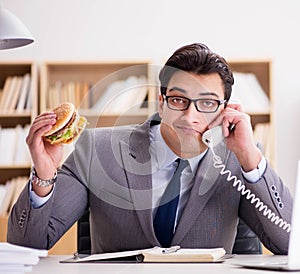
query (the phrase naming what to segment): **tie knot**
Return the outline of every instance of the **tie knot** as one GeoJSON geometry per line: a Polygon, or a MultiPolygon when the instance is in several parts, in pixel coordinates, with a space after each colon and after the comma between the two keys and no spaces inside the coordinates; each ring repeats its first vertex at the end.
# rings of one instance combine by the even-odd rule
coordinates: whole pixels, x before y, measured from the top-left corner
{"type": "Polygon", "coordinates": [[[184,160],[184,159],[177,158],[176,161],[177,163],[178,161],[178,165],[176,169],[176,172],[180,172],[184,170],[188,165],[189,164],[188,160],[184,160]]]}

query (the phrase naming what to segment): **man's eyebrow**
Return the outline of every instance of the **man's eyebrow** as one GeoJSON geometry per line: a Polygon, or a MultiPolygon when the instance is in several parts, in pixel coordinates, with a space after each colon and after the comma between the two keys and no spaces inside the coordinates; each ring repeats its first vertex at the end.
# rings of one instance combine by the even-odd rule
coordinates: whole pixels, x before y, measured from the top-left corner
{"type": "Polygon", "coordinates": [[[212,92],[201,92],[203,93],[199,93],[199,95],[204,96],[213,96],[218,97],[220,96],[216,93],[212,92]]]}
{"type": "MultiPolygon", "coordinates": [[[[213,92],[200,92],[199,95],[202,96],[214,96],[218,98],[220,96],[217,93],[213,92]]],[[[170,92],[174,91],[178,91],[183,93],[187,93],[187,91],[186,90],[176,86],[173,87],[169,89],[170,92]]]]}
{"type": "Polygon", "coordinates": [[[170,93],[172,91],[178,91],[184,93],[186,93],[186,90],[183,89],[175,86],[169,89],[170,93]]]}

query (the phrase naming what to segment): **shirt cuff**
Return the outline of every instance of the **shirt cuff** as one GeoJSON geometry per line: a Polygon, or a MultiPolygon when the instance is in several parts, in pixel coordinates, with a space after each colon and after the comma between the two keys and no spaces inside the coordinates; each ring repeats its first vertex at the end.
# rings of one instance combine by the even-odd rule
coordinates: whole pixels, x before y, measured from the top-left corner
{"type": "Polygon", "coordinates": [[[266,170],[267,162],[265,158],[266,157],[262,157],[262,158],[257,167],[257,168],[248,172],[245,172],[242,168],[243,177],[244,175],[245,179],[251,183],[254,183],[258,182],[260,178],[261,178],[265,171],[266,170]]]}
{"type": "Polygon", "coordinates": [[[32,188],[32,184],[30,181],[29,186],[29,195],[31,203],[34,209],[39,208],[43,206],[51,197],[53,193],[55,187],[55,183],[50,193],[46,196],[45,197],[41,197],[36,194],[32,188]]]}

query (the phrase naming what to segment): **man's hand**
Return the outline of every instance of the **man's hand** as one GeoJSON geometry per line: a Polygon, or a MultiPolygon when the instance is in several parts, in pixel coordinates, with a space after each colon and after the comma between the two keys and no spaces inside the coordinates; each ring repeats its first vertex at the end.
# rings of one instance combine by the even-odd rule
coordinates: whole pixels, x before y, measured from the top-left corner
{"type": "MultiPolygon", "coordinates": [[[[52,125],[54,125],[56,121],[56,115],[52,112],[48,112],[40,115],[36,117],[30,129],[27,137],[26,142],[29,148],[32,159],[37,175],[41,179],[46,180],[51,179],[54,175],[62,159],[63,153],[63,147],[60,145],[52,145],[48,142],[43,139],[44,134],[51,129],[52,125]]],[[[33,184],[33,188],[37,195],[42,196],[46,196],[51,190],[53,186],[45,187],[41,187],[33,184]]]]}
{"type": "Polygon", "coordinates": [[[250,116],[248,114],[244,113],[240,104],[229,104],[221,113],[220,118],[215,121],[208,127],[211,128],[215,126],[220,123],[219,119],[222,119],[222,124],[223,132],[225,139],[226,145],[228,149],[234,152],[240,163],[245,172],[250,171],[256,168],[262,158],[262,154],[256,145],[253,135],[250,116]],[[234,126],[233,130],[230,130],[233,124],[234,126]]]}

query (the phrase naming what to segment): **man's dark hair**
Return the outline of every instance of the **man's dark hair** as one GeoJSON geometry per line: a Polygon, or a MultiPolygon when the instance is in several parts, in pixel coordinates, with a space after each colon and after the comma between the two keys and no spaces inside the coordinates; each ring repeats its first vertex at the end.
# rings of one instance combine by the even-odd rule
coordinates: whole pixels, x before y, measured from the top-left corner
{"type": "Polygon", "coordinates": [[[167,87],[171,77],[175,72],[179,70],[191,73],[198,74],[203,74],[218,73],[223,81],[224,86],[225,98],[223,99],[229,100],[232,90],[232,86],[234,82],[233,75],[231,70],[228,64],[224,58],[213,52],[205,45],[200,43],[196,43],[184,46],[175,51],[171,57],[167,61],[164,66],[161,70],[159,74],[159,79],[161,84],[160,89],[162,95],[166,93],[167,87]]]}

